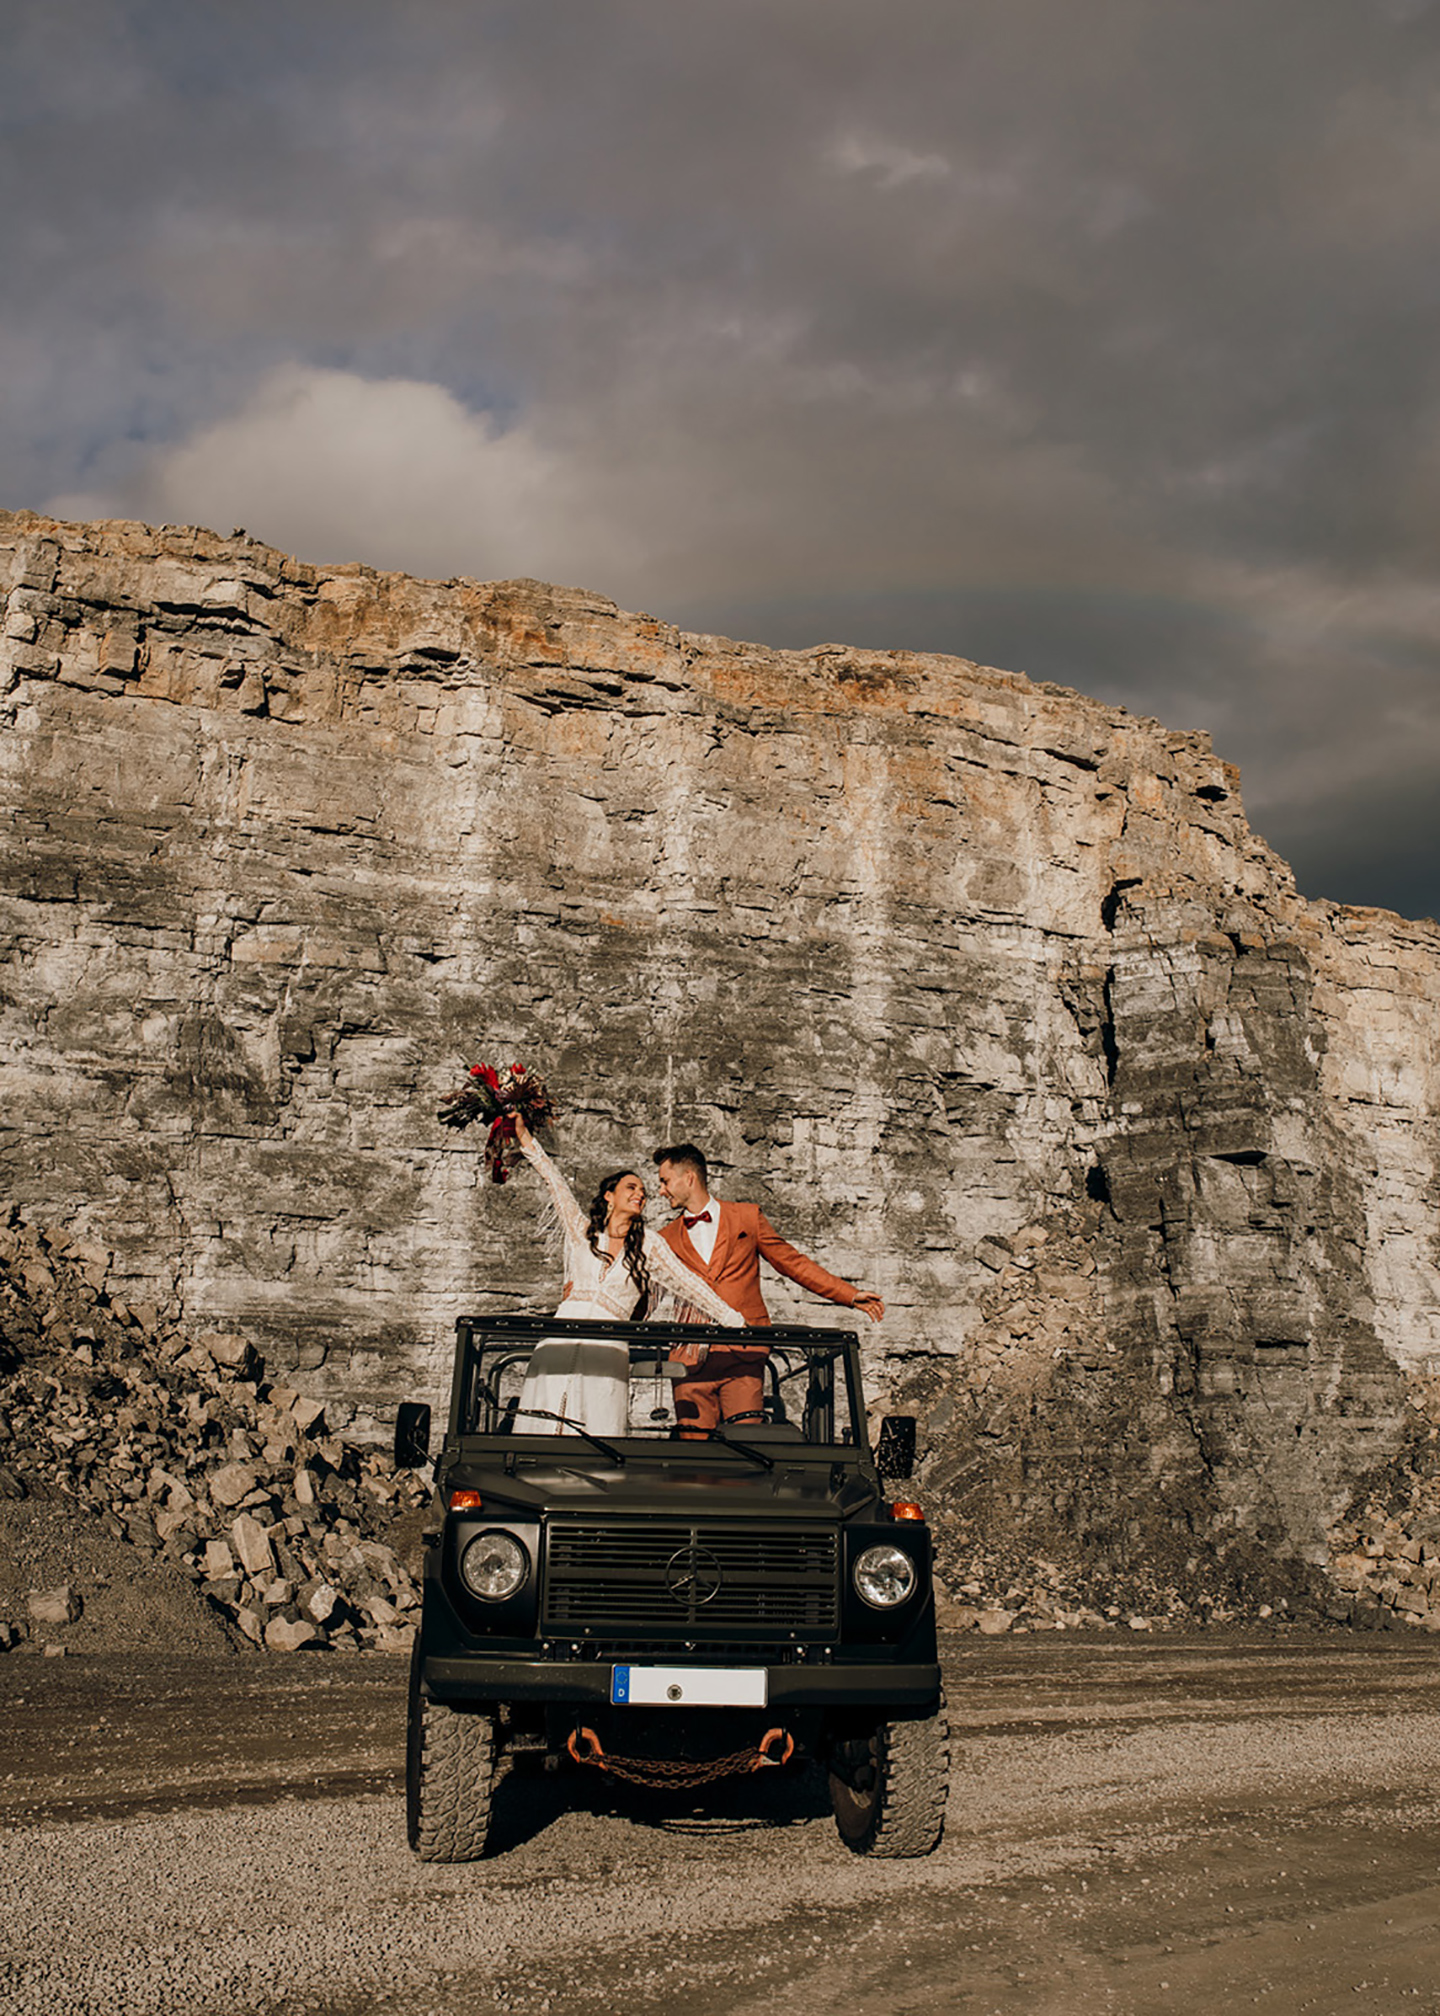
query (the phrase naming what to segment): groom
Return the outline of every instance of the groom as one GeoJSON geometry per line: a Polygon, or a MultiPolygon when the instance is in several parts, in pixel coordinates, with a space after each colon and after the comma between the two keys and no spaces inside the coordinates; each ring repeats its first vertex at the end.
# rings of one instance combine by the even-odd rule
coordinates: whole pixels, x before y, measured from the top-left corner
{"type": "MultiPolygon", "coordinates": [[[[654,1151],[660,1193],[680,1214],[660,1231],[680,1259],[753,1326],[768,1326],[770,1319],[760,1291],[760,1257],[813,1294],[862,1311],[875,1323],[884,1315],[884,1303],[878,1295],[859,1289],[831,1274],[778,1236],[756,1204],[721,1201],[709,1195],[707,1160],[697,1147],[685,1142],[654,1151]]],[[[763,1394],[760,1366],[769,1351],[767,1346],[733,1347],[722,1345],[705,1353],[704,1364],[675,1385],[676,1411],[682,1430],[706,1430],[727,1422],[761,1419],[763,1394]]],[[[686,1359],[696,1348],[684,1345],[671,1355],[686,1359]]]]}

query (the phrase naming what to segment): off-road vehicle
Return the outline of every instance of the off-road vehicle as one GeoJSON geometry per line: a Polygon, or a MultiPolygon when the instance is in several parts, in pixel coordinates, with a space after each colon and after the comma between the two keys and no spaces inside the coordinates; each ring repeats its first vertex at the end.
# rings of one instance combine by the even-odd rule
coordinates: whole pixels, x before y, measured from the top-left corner
{"type": "MultiPolygon", "coordinates": [[[[763,1417],[682,1436],[675,1412],[671,1343],[716,1338],[708,1326],[580,1323],[513,1314],[459,1321],[448,1427],[435,1463],[435,1519],[425,1535],[424,1598],[410,1681],[407,1775],[409,1843],[424,1860],[465,1861],[485,1852],[494,1786],[503,1768],[597,1766],[643,1784],[695,1784],[728,1772],[813,1759],[826,1770],[839,1834],[856,1853],[915,1857],[940,1840],[948,1785],[948,1738],[937,1660],[929,1533],[919,1506],[886,1495],[914,1466],[914,1420],[887,1416],[873,1457],[866,1432],[858,1341],[851,1333],[795,1327],[724,1331],[725,1346],[765,1344],[763,1417]],[[522,1409],[522,1380],[534,1344],[567,1331],[629,1345],[629,1420],[625,1434],[605,1437],[522,1409]]],[[[430,1408],[407,1403],[397,1420],[396,1461],[413,1467],[429,1460],[430,1408]]]]}

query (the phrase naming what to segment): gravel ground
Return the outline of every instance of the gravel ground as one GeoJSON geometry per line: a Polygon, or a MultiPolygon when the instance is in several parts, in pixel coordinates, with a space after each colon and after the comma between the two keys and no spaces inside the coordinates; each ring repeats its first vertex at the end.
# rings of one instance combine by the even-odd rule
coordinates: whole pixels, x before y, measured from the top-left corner
{"type": "Polygon", "coordinates": [[[7,2011],[368,2016],[686,2011],[686,2016],[751,2016],[843,2005],[861,2016],[916,2016],[932,2011],[1131,2016],[1233,2003],[1280,2012],[1440,2010],[1440,1732],[1434,1649],[1295,1634],[1254,1642],[1129,1645],[1056,1639],[951,1647],[948,1681],[959,1743],[948,1835],[937,1854],[916,1864],[857,1861],[838,1843],[818,1781],[777,1775],[709,1796],[660,1802],[592,1778],[506,1781],[501,1854],[469,1868],[422,1866],[405,1850],[399,1775],[403,1664],[383,1659],[48,1661],[12,1654],[0,1673],[0,1999],[7,2011]]]}

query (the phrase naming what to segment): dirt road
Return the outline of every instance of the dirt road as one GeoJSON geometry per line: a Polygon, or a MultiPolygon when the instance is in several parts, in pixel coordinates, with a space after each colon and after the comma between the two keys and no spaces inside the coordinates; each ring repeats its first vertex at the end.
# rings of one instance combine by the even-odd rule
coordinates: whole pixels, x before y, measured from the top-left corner
{"type": "Polygon", "coordinates": [[[194,1661],[6,1658],[0,1670],[0,2005],[9,2010],[174,2016],[303,2011],[310,2016],[483,2016],[492,2011],[756,2016],[841,2008],[859,2015],[1131,2016],[1251,2006],[1270,2013],[1440,2011],[1440,1656],[1432,1641],[1293,1635],[1252,1641],[964,1640],[946,1659],[957,1755],[950,1823],[941,1851],[921,1863],[861,1862],[838,1844],[819,1783],[776,1777],[662,1804],[593,1778],[511,1782],[498,1857],[467,1868],[422,1867],[405,1851],[400,1781],[403,1666],[373,1657],[194,1661]]]}

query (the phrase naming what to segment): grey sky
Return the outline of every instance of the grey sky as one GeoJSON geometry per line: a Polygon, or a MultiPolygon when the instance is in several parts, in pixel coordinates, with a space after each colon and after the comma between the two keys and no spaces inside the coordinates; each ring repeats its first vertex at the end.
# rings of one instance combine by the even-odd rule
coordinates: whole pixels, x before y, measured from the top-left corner
{"type": "Polygon", "coordinates": [[[530,574],[588,585],[678,622],[789,645],[829,640],[952,651],[1069,683],[1182,726],[1205,726],[1242,770],[1251,820],[1293,862],[1306,893],[1440,913],[1440,585],[1433,560],[1440,526],[1440,8],[1425,0],[1027,0],[216,0],[0,0],[6,57],[0,85],[0,502],[236,525],[314,560],[358,558],[428,574],[530,574]]]}

